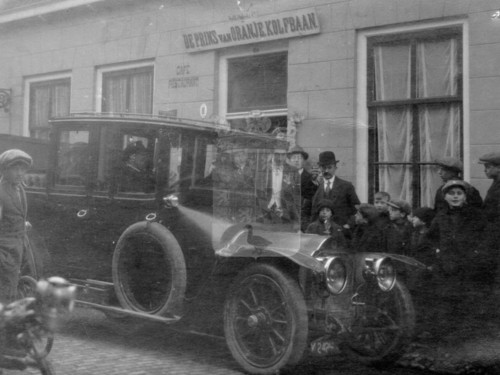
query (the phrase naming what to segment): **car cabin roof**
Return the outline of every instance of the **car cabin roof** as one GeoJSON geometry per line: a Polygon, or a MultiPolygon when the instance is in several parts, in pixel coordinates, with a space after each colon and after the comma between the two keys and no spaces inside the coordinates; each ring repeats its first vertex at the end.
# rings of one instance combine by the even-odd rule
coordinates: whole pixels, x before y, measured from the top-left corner
{"type": "Polygon", "coordinates": [[[113,124],[126,127],[132,125],[144,126],[148,125],[154,128],[189,130],[217,134],[221,145],[224,144],[232,149],[239,148],[249,149],[254,148],[263,148],[272,149],[278,146],[286,146],[288,140],[277,138],[270,134],[249,132],[236,129],[230,129],[226,126],[222,126],[211,122],[194,120],[172,117],[148,115],[143,114],[113,113],[82,112],[84,113],[73,113],[69,115],[51,118],[50,123],[55,127],[76,125],[94,123],[94,124],[109,125],[113,124]]]}
{"type": "Polygon", "coordinates": [[[65,116],[55,117],[50,120],[51,124],[56,127],[69,125],[86,124],[92,123],[106,125],[112,124],[121,125],[137,125],[141,126],[148,125],[159,128],[174,128],[207,132],[216,132],[218,127],[213,123],[209,122],[192,120],[170,117],[147,115],[120,113],[97,113],[90,112],[86,113],[75,113],[65,116]]]}

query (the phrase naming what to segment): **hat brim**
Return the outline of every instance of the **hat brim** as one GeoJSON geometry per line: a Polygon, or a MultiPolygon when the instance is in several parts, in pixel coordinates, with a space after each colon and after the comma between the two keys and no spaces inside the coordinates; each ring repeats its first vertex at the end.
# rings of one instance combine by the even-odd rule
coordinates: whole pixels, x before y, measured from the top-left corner
{"type": "Polygon", "coordinates": [[[286,155],[290,158],[292,155],[297,154],[301,154],[303,156],[304,160],[307,160],[309,156],[307,152],[301,151],[293,151],[295,152],[290,152],[286,155]]]}
{"type": "Polygon", "coordinates": [[[16,159],[11,161],[7,163],[3,166],[3,169],[5,169],[21,164],[29,168],[31,167],[32,163],[31,161],[22,158],[18,158],[16,159]]]}

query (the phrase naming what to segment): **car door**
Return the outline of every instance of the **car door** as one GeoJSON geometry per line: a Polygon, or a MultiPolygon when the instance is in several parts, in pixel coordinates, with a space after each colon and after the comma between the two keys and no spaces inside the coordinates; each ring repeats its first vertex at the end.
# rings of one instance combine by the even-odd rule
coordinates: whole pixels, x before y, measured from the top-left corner
{"type": "Polygon", "coordinates": [[[46,194],[43,198],[39,196],[36,200],[32,200],[33,206],[29,207],[31,220],[35,230],[42,235],[46,243],[51,259],[49,273],[67,277],[74,277],[81,274],[86,265],[82,260],[88,258],[88,250],[85,245],[86,241],[84,228],[86,218],[85,211],[88,206],[90,182],[93,168],[93,134],[91,126],[84,124],[80,124],[76,126],[58,127],[53,129],[48,173],[46,194]]]}
{"type": "Polygon", "coordinates": [[[99,126],[96,156],[96,168],[91,187],[91,193],[88,201],[90,212],[87,228],[87,242],[95,249],[99,249],[93,254],[96,261],[93,271],[95,277],[100,280],[111,281],[111,269],[112,255],[117,241],[126,228],[137,222],[145,220],[147,216],[156,212],[157,200],[157,190],[155,160],[158,156],[158,130],[145,124],[128,124],[110,123],[99,126]],[[139,165],[143,172],[134,176],[139,180],[130,185],[128,168],[138,169],[139,165]],[[141,153],[134,156],[130,153],[131,149],[140,149],[141,153]]]}

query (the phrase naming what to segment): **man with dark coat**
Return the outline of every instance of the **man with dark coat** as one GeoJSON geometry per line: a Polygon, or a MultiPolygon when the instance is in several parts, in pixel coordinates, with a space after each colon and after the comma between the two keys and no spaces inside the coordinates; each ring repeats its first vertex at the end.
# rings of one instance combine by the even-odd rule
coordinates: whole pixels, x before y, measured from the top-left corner
{"type": "Polygon", "coordinates": [[[493,180],[492,184],[488,190],[482,206],[487,223],[487,227],[485,231],[484,248],[492,259],[496,260],[495,264],[491,264],[489,270],[484,273],[489,273],[491,277],[490,283],[492,284],[496,274],[495,287],[496,293],[500,293],[500,275],[499,271],[500,255],[499,249],[500,237],[500,152],[494,152],[483,155],[479,159],[479,163],[484,164],[484,170],[487,177],[493,180]]]}
{"type": "Polygon", "coordinates": [[[0,302],[5,304],[11,302],[16,298],[17,292],[17,287],[25,246],[25,242],[26,230],[29,225],[26,220],[27,216],[27,201],[25,191],[23,186],[25,174],[32,164],[32,157],[22,150],[14,149],[6,151],[0,155],[0,171],[2,175],[0,182],[0,302]]]}
{"type": "MultiPolygon", "coordinates": [[[[437,213],[440,210],[448,207],[447,203],[446,203],[442,189],[447,182],[451,180],[462,180],[461,175],[463,171],[463,166],[461,161],[452,157],[445,157],[436,160],[436,163],[439,168],[438,173],[443,182],[443,183],[436,191],[434,202],[434,208],[437,213]]],[[[467,183],[467,189],[466,196],[468,205],[480,208],[482,205],[483,201],[478,190],[471,185],[467,183]]]]}
{"type": "Polygon", "coordinates": [[[352,183],[335,176],[338,161],[332,151],[326,151],[319,154],[319,163],[322,173],[323,181],[319,186],[313,198],[312,208],[313,212],[318,212],[318,204],[323,199],[328,199],[333,202],[334,214],[334,221],[338,224],[345,227],[349,220],[356,212],[355,206],[361,203],[359,200],[352,183]]]}
{"type": "Polygon", "coordinates": [[[313,177],[311,173],[304,168],[304,163],[309,157],[308,153],[303,150],[301,146],[295,145],[289,150],[287,155],[290,161],[290,164],[296,168],[298,173],[295,176],[295,181],[293,181],[293,190],[298,211],[300,211],[301,223],[301,230],[305,232],[311,220],[312,211],[311,210],[312,200],[317,189],[317,185],[313,181],[313,177]]]}

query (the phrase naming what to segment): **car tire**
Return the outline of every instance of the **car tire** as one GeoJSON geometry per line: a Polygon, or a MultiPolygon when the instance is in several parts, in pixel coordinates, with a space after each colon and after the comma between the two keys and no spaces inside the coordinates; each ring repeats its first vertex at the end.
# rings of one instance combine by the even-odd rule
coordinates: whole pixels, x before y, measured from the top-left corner
{"type": "Polygon", "coordinates": [[[136,223],[127,228],[120,237],[114,251],[112,263],[112,277],[117,298],[123,308],[155,315],[165,316],[180,315],[186,287],[186,267],[183,253],[178,242],[171,232],[159,223],[145,221],[136,223]]]}
{"type": "Polygon", "coordinates": [[[282,370],[297,365],[301,360],[306,348],[308,333],[308,320],[306,304],[302,293],[296,281],[277,267],[267,264],[254,264],[240,273],[232,285],[225,303],[224,312],[224,331],[227,344],[234,358],[246,372],[253,374],[275,374],[282,370]]]}
{"type": "Polygon", "coordinates": [[[360,292],[359,304],[356,305],[356,312],[348,342],[344,349],[351,358],[367,365],[379,365],[393,362],[398,359],[412,339],[415,326],[415,313],[411,296],[408,290],[401,282],[397,281],[392,290],[387,292],[379,289],[375,286],[360,292]]]}

